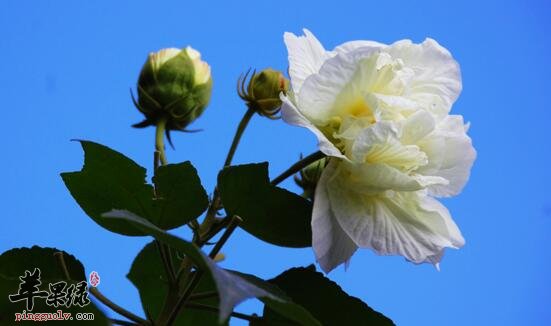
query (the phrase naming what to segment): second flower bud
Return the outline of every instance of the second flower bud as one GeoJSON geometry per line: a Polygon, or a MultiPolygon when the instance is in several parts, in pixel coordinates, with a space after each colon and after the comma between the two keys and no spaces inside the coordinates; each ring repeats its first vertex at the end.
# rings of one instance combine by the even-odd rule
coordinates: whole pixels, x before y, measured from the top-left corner
{"type": "Polygon", "coordinates": [[[276,119],[282,104],[280,97],[280,93],[286,94],[289,88],[289,82],[280,71],[267,68],[258,73],[254,70],[248,81],[248,85],[246,85],[250,70],[238,80],[238,95],[246,102],[248,106],[259,114],[269,118],[276,119]]]}

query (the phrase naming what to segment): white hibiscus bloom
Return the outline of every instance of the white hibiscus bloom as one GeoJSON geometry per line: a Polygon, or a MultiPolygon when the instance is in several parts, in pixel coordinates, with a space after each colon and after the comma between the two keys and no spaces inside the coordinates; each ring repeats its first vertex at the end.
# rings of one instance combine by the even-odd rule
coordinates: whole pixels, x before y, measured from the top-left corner
{"type": "Polygon", "coordinates": [[[308,128],[318,136],[320,150],[332,158],[320,178],[316,191],[312,221],[313,247],[321,267],[328,272],[343,262],[347,262],[358,247],[370,248],[382,255],[401,255],[415,263],[429,262],[438,265],[445,247],[460,248],[465,242],[446,208],[431,196],[452,196],[460,192],[468,179],[471,167],[476,155],[461,116],[448,114],[461,89],[461,79],[458,65],[447,50],[430,38],[418,45],[405,40],[389,45],[368,41],[348,42],[328,52],[309,31],[305,30],[305,36],[298,37],[287,32],[284,37],[289,54],[292,92],[283,97],[283,119],[289,123],[308,128]]]}

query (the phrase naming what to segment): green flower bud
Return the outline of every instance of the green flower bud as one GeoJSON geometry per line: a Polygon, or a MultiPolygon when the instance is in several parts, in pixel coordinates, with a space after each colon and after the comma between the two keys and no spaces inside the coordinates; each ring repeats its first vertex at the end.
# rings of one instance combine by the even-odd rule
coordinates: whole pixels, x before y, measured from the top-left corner
{"type": "Polygon", "coordinates": [[[212,84],[209,64],[201,60],[200,53],[188,46],[184,50],[173,48],[163,49],[155,53],[150,53],[141,71],[137,84],[138,94],[138,100],[133,99],[135,105],[145,116],[145,120],[133,126],[141,128],[151,125],[155,125],[162,119],[166,120],[167,135],[170,130],[183,130],[203,113],[210,100],[212,84]]]}
{"type": "Polygon", "coordinates": [[[251,108],[261,115],[271,118],[276,118],[282,104],[280,97],[280,93],[286,93],[289,88],[289,82],[280,71],[278,71],[268,68],[259,73],[253,72],[247,86],[245,86],[250,70],[242,77],[238,80],[238,94],[247,104],[251,108]]]}
{"type": "Polygon", "coordinates": [[[327,158],[323,158],[319,160],[312,163],[300,171],[298,176],[295,174],[294,180],[297,185],[303,189],[303,193],[302,196],[306,198],[313,199],[315,193],[315,189],[323,171],[327,163],[327,158]]]}

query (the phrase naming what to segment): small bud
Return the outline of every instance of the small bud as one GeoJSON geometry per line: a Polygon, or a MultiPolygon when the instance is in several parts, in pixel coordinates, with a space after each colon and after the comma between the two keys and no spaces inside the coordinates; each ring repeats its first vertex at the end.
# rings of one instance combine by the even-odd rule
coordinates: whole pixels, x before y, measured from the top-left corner
{"type": "Polygon", "coordinates": [[[297,185],[303,189],[303,193],[302,196],[306,198],[313,199],[315,193],[315,189],[323,171],[327,163],[326,157],[312,163],[300,171],[298,176],[294,176],[294,180],[297,185]]]}
{"type": "Polygon", "coordinates": [[[210,100],[212,84],[209,64],[201,60],[200,53],[188,46],[184,50],[173,48],[163,49],[149,55],[141,71],[138,81],[138,100],[133,99],[135,106],[144,114],[146,119],[133,126],[140,128],[156,124],[161,119],[166,119],[166,130],[183,130],[203,113],[210,100]]]}
{"type": "Polygon", "coordinates": [[[280,97],[281,92],[286,93],[289,88],[289,82],[280,71],[278,71],[268,68],[259,73],[253,72],[246,87],[245,86],[250,70],[238,80],[238,94],[247,104],[251,108],[261,115],[274,119],[276,118],[282,104],[280,97]]]}

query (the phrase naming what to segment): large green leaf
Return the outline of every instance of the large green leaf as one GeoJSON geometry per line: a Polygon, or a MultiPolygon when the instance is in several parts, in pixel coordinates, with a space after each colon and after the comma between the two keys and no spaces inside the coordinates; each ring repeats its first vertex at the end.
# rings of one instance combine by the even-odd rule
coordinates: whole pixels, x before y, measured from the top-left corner
{"type": "MultiPolygon", "coordinates": [[[[168,291],[168,281],[163,269],[158,267],[163,265],[154,241],[144,247],[136,257],[127,276],[134,285],[138,289],[144,310],[148,316],[155,321],[163,307],[168,291]]],[[[183,312],[176,320],[175,325],[194,325],[201,326],[218,325],[218,314],[214,312],[188,308],[184,308],[183,312]]],[[[216,286],[209,276],[205,275],[201,280],[196,289],[196,292],[205,292],[216,291],[216,286]]],[[[194,301],[194,302],[208,305],[218,307],[219,301],[216,296],[194,301]]],[[[181,259],[183,255],[172,251],[172,260],[177,268],[181,262],[181,259]]]]}
{"type": "MultiPolygon", "coordinates": [[[[315,267],[312,265],[305,268],[293,268],[268,281],[277,286],[287,294],[293,301],[306,309],[325,326],[356,325],[374,326],[385,325],[394,325],[392,321],[380,313],[374,310],[359,299],[348,295],[334,282],[315,270],[315,267]]],[[[289,321],[279,311],[275,312],[272,306],[265,306],[263,318],[279,322],[267,323],[269,325],[278,325],[289,321]]]]}
{"type": "MultiPolygon", "coordinates": [[[[81,281],[87,281],[83,265],[73,256],[64,252],[64,258],[71,280],[68,280],[60,267],[57,259],[53,254],[61,251],[54,248],[43,248],[35,246],[31,248],[18,248],[9,250],[0,255],[0,325],[20,324],[14,322],[16,313],[21,313],[27,309],[25,301],[9,302],[8,295],[18,293],[20,282],[19,277],[25,275],[25,271],[34,272],[36,267],[40,272],[40,281],[39,290],[50,292],[49,284],[63,281],[67,281],[67,287],[71,284],[75,284],[81,281]]],[[[47,305],[45,298],[35,298],[32,313],[55,313],[59,310],[72,314],[73,321],[63,321],[62,324],[73,325],[77,324],[96,325],[106,325],[110,324],[103,312],[92,303],[82,307],[73,305],[68,308],[64,306],[55,307],[47,305]],[[94,313],[94,321],[76,322],[76,313],[94,313]]],[[[35,321],[27,321],[28,324],[35,324],[35,321]]]]}
{"type": "MultiPolygon", "coordinates": [[[[273,286],[253,276],[224,270],[192,243],[170,234],[158,228],[145,219],[127,211],[115,210],[103,215],[106,217],[125,220],[142,232],[146,233],[154,237],[159,241],[184,254],[189,257],[198,268],[206,273],[207,279],[209,278],[214,282],[216,291],[218,292],[219,306],[218,322],[222,323],[227,319],[236,305],[248,298],[258,298],[278,312],[283,313],[290,319],[302,325],[309,326],[316,326],[320,325],[310,314],[301,307],[283,297],[281,291],[274,290],[273,286]]],[[[140,266],[146,262],[138,262],[140,266]]],[[[132,277],[139,277],[138,274],[132,277]]]]}
{"type": "Polygon", "coordinates": [[[284,189],[271,185],[268,176],[268,163],[262,163],[228,167],[221,171],[218,177],[218,186],[224,207],[229,215],[239,215],[244,221],[239,225],[248,232],[260,239],[272,244],[288,247],[304,247],[311,246],[311,217],[312,205],[308,200],[284,189]]]}
{"type": "Polygon", "coordinates": [[[90,141],[80,141],[85,153],[84,165],[81,171],[60,174],[71,194],[82,208],[92,219],[105,228],[114,232],[127,235],[144,235],[124,221],[102,219],[100,215],[113,209],[124,209],[144,217],[161,228],[169,229],[184,225],[201,214],[206,208],[208,204],[208,199],[195,170],[189,162],[161,167],[157,170],[154,178],[160,198],[155,200],[153,186],[146,183],[146,170],[127,157],[105,146],[90,141]]]}

